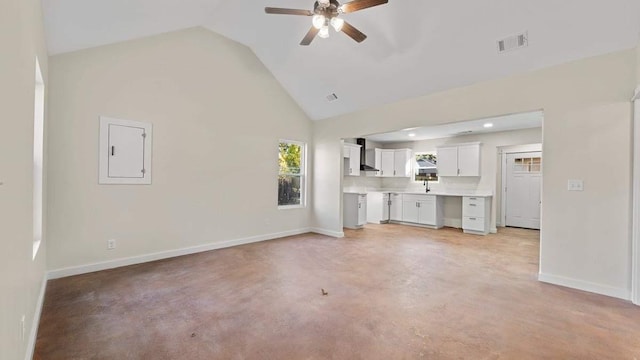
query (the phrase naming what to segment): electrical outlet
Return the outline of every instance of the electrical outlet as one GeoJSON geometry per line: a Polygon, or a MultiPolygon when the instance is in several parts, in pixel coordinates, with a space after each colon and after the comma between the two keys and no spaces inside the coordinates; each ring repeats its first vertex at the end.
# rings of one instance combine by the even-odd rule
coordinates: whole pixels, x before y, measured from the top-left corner
{"type": "Polygon", "coordinates": [[[25,338],[26,328],[25,319],[25,315],[22,315],[21,320],[20,327],[20,331],[21,341],[23,341],[24,343],[25,338]]]}
{"type": "Polygon", "coordinates": [[[108,250],[112,250],[116,248],[116,240],[114,239],[109,239],[107,243],[107,248],[108,250]]]}

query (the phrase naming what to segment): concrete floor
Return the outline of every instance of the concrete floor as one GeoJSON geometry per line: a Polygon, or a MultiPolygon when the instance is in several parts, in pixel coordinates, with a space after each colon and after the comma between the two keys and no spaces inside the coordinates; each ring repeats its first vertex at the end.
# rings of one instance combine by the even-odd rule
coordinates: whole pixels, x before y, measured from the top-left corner
{"type": "Polygon", "coordinates": [[[640,359],[640,308],[624,301],[537,282],[539,244],[537,231],[510,229],[485,237],[466,235],[455,229],[432,230],[395,225],[370,225],[365,230],[347,231],[345,240],[310,234],[50,281],[48,285],[34,359],[428,359],[640,359]],[[321,288],[329,293],[324,297],[321,288]]]}

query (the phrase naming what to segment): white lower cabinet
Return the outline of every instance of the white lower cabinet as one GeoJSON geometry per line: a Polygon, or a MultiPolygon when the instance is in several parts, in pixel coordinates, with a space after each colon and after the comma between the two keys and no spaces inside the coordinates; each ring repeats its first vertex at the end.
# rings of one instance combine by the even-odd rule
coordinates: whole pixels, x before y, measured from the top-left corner
{"type": "Polygon", "coordinates": [[[367,221],[367,195],[360,193],[343,193],[343,226],[352,229],[358,229],[363,227],[367,221]]]}
{"type": "Polygon", "coordinates": [[[366,205],[367,213],[367,223],[373,223],[378,224],[385,223],[389,221],[389,193],[371,192],[367,194],[367,207],[366,205]]]}
{"type": "Polygon", "coordinates": [[[404,194],[402,197],[402,222],[413,223],[439,228],[443,227],[443,201],[441,197],[433,195],[404,194]]]}
{"type": "Polygon", "coordinates": [[[467,233],[485,235],[490,232],[491,204],[491,197],[472,197],[467,196],[463,197],[462,218],[462,227],[464,232],[467,233]]]}
{"type": "Polygon", "coordinates": [[[399,193],[389,193],[389,221],[402,221],[403,217],[403,194],[399,193]]]}

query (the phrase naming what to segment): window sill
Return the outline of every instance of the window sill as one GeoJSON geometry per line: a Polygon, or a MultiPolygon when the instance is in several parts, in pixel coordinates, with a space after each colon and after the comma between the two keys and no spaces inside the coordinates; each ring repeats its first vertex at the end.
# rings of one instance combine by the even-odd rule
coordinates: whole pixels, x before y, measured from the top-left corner
{"type": "Polygon", "coordinates": [[[39,250],[41,244],[41,240],[36,240],[38,241],[34,241],[33,245],[32,260],[35,260],[39,250]]]}
{"type": "Polygon", "coordinates": [[[282,210],[297,209],[302,209],[307,207],[304,205],[284,205],[282,206],[278,206],[278,210],[282,210]]]}

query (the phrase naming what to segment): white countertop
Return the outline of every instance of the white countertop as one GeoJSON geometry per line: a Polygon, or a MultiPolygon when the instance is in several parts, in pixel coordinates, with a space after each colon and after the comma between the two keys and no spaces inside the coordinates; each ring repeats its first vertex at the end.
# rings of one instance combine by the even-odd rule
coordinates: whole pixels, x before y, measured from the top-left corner
{"type": "Polygon", "coordinates": [[[398,193],[402,194],[421,195],[426,195],[449,196],[463,196],[486,197],[493,197],[493,192],[486,190],[474,190],[454,189],[449,190],[433,190],[427,193],[423,191],[422,192],[416,191],[394,191],[390,190],[386,191],[379,191],[381,192],[398,193]]]}
{"type": "Polygon", "coordinates": [[[346,191],[342,193],[346,194],[363,195],[367,195],[367,192],[356,192],[350,191],[346,191]]]}

